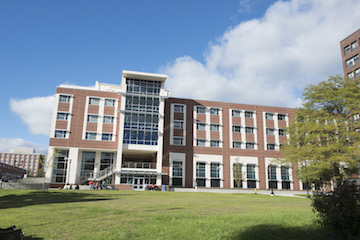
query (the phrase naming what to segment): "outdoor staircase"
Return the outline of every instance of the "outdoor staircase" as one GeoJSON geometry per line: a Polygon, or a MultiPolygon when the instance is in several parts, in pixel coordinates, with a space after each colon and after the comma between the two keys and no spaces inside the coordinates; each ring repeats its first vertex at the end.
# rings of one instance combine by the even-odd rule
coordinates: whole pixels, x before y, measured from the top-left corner
{"type": "Polygon", "coordinates": [[[81,176],[80,183],[81,184],[91,180],[94,181],[99,181],[103,180],[113,174],[114,170],[114,169],[113,165],[110,165],[110,166],[102,170],[94,176],[94,174],[92,173],[84,175],[81,176]]]}

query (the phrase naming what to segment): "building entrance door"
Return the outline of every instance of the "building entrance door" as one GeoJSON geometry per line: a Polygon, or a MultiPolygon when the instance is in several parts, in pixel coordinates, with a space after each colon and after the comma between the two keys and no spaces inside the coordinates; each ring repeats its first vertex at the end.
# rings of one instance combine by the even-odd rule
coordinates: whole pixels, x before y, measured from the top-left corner
{"type": "Polygon", "coordinates": [[[134,177],[133,190],[143,191],[145,190],[144,185],[144,178],[142,177],[134,177]]]}

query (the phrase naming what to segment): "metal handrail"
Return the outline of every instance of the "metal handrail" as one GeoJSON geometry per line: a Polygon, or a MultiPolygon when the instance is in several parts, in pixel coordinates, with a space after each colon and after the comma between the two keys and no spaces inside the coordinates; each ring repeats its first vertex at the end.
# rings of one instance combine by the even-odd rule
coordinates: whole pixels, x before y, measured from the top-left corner
{"type": "Polygon", "coordinates": [[[122,168],[131,168],[148,169],[156,169],[156,163],[150,162],[123,162],[122,164],[122,168]]]}
{"type": "Polygon", "coordinates": [[[102,170],[98,173],[96,177],[99,178],[100,178],[112,172],[113,170],[113,165],[110,165],[110,166],[102,170]]]}

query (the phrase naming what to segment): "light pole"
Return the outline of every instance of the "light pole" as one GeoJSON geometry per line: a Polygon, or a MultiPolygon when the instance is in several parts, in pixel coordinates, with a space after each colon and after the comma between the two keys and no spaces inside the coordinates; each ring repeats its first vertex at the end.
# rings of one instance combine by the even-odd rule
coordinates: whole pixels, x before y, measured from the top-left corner
{"type": "Polygon", "coordinates": [[[67,181],[68,179],[67,184],[67,185],[71,185],[69,183],[70,179],[69,181],[70,177],[71,163],[71,159],[68,159],[67,157],[68,162],[69,160],[69,165],[68,170],[69,168],[68,172],[68,176],[67,181]]]}
{"type": "Polygon", "coordinates": [[[307,198],[310,198],[309,189],[308,173],[307,170],[307,162],[305,159],[305,164],[306,178],[306,184],[307,194],[307,198]]]}

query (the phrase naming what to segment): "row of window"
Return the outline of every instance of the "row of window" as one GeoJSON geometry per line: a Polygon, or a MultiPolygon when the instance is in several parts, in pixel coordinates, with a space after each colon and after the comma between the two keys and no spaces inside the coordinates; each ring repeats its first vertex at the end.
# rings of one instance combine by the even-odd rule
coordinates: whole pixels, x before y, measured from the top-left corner
{"type": "MultiPolygon", "coordinates": [[[[206,107],[202,106],[196,106],[196,110],[197,114],[205,114],[206,112],[206,107]]],[[[220,111],[220,109],[218,108],[210,108],[210,114],[213,115],[219,115],[220,111]]]]}
{"type": "Polygon", "coordinates": [[[359,54],[358,54],[353,57],[347,60],[346,61],[346,67],[348,68],[354,65],[359,62],[359,54]]]}
{"type": "Polygon", "coordinates": [[[358,48],[358,44],[357,41],[352,42],[349,46],[348,44],[344,49],[344,54],[346,55],[352,51],[356,50],[358,48]]]}
{"type": "Polygon", "coordinates": [[[136,79],[128,78],[126,79],[127,93],[134,94],[154,95],[159,95],[161,87],[161,82],[157,81],[142,80],[136,79]]]}
{"type": "MultiPolygon", "coordinates": [[[[89,97],[89,105],[99,105],[100,102],[100,98],[93,97],[89,97]]],[[[105,99],[105,106],[107,106],[114,107],[115,105],[115,100],[113,99],[105,99]]]]}
{"type": "MultiPolygon", "coordinates": [[[[90,113],[87,117],[87,122],[96,123],[98,122],[99,116],[97,115],[90,115],[90,113]]],[[[104,116],[103,119],[103,123],[112,124],[113,124],[114,120],[114,117],[112,116],[104,116]]]]}
{"type": "MultiPolygon", "coordinates": [[[[233,141],[232,147],[235,149],[241,149],[242,147],[242,145],[243,143],[239,141],[233,141]]],[[[245,149],[255,149],[255,143],[253,142],[246,142],[245,145],[245,149]]]]}
{"type": "MultiPolygon", "coordinates": [[[[252,111],[245,111],[245,117],[248,118],[253,118],[254,116],[254,112],[252,111]]],[[[235,117],[240,117],[241,111],[242,110],[232,110],[232,116],[235,117]]]]}
{"type": "MultiPolygon", "coordinates": [[[[275,135],[275,133],[276,129],[272,128],[267,128],[266,130],[266,134],[269,135],[275,135]]],[[[286,130],[284,129],[278,129],[278,133],[281,137],[282,136],[286,135],[286,130]]]]}
{"type": "Polygon", "coordinates": [[[354,71],[348,73],[347,75],[349,79],[360,78],[360,68],[359,68],[354,71]]]}
{"type": "MultiPolygon", "coordinates": [[[[97,137],[98,133],[94,132],[86,132],[85,139],[88,140],[97,140],[97,137]]],[[[65,130],[55,130],[55,134],[54,137],[57,138],[66,138],[66,135],[67,131],[65,130]]],[[[111,133],[102,133],[101,136],[101,140],[104,141],[112,141],[113,139],[113,134],[111,133]]]]}
{"type": "MultiPolygon", "coordinates": [[[[199,178],[205,178],[206,176],[206,163],[204,162],[197,162],[196,165],[196,177],[199,178]]],[[[211,163],[210,166],[210,177],[213,178],[220,178],[220,163],[211,163]]]]}

